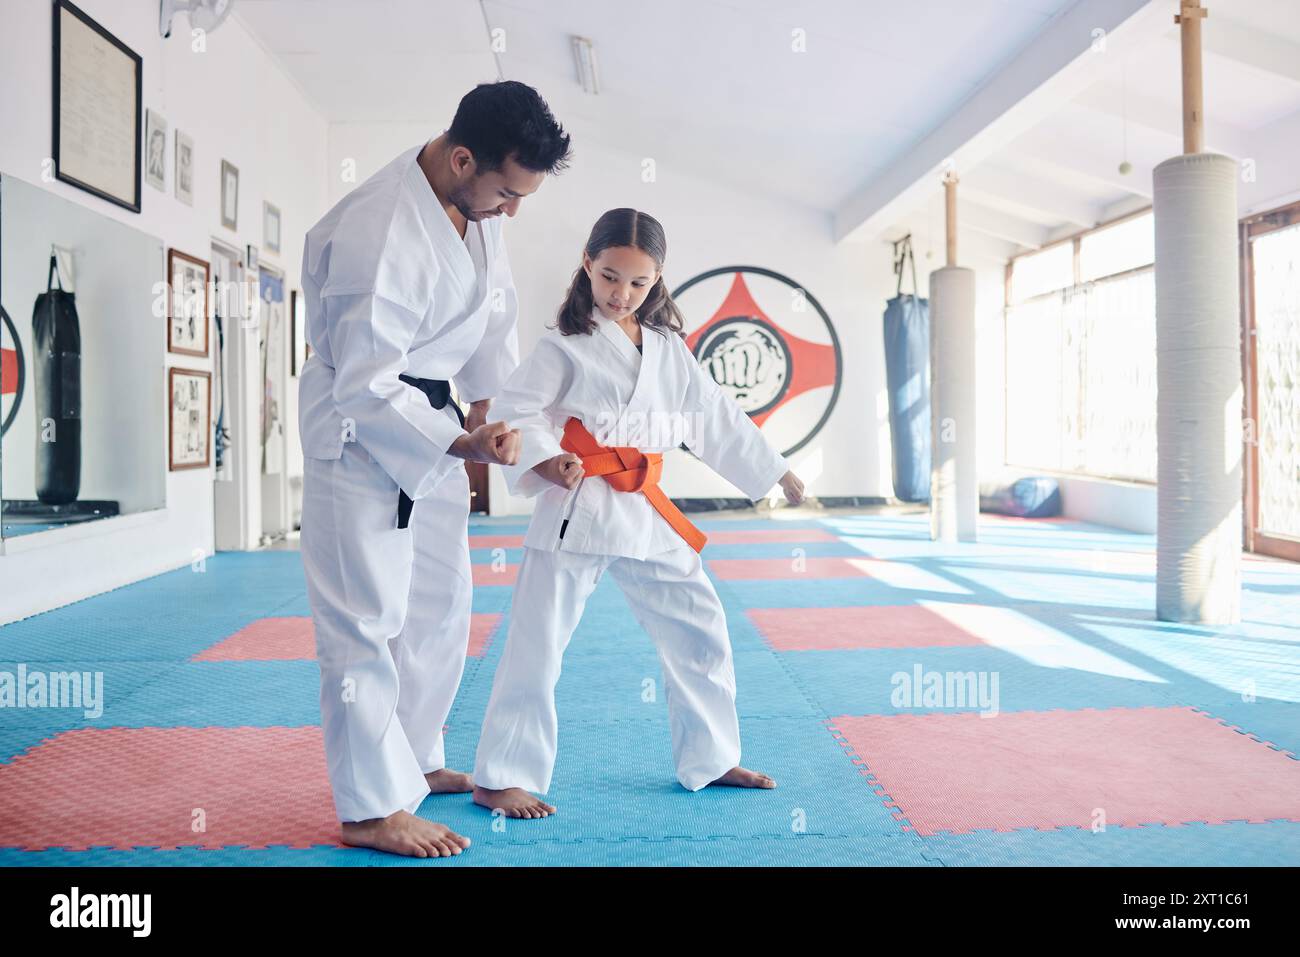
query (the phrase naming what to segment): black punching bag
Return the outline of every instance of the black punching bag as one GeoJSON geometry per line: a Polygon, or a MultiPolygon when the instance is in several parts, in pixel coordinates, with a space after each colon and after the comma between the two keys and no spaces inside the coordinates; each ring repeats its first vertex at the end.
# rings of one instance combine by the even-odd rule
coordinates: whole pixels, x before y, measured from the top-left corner
{"type": "Polygon", "coordinates": [[[81,429],[80,334],[74,294],[53,287],[57,274],[56,258],[52,254],[46,292],[37,297],[33,314],[33,358],[35,416],[35,484],[37,497],[42,503],[54,505],[71,503],[77,499],[79,491],[81,450],[81,429]]]}

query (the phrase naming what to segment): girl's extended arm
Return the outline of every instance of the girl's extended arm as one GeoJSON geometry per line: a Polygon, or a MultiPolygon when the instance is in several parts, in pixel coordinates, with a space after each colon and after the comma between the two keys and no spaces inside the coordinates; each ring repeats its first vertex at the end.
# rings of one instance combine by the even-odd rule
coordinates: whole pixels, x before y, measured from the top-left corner
{"type": "MultiPolygon", "coordinates": [[[[789,479],[798,484],[798,497],[802,500],[802,485],[790,470],[789,463],[768,443],[752,420],[717,384],[691,355],[692,376],[685,403],[688,433],[686,445],[717,473],[731,482],[752,500],[761,499],[779,482],[790,499],[793,486],[786,487],[789,479]]],[[[683,341],[676,345],[690,353],[683,341]]]]}

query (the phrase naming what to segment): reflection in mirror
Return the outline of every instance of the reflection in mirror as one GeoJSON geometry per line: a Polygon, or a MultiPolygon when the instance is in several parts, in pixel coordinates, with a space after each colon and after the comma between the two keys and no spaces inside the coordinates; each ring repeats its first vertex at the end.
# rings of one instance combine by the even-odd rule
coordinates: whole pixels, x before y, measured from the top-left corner
{"type": "Polygon", "coordinates": [[[5,427],[0,440],[0,535],[12,537],[165,506],[165,397],[164,354],[166,305],[161,241],[89,208],[4,174],[0,179],[0,321],[0,423],[5,427]]]}

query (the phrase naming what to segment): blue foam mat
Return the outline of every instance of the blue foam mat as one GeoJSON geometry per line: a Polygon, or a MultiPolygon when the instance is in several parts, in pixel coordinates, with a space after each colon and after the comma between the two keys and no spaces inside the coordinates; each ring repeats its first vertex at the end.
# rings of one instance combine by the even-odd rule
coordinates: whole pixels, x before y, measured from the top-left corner
{"type": "MultiPolygon", "coordinates": [[[[1156,622],[1151,578],[1103,558],[1108,552],[1152,551],[1153,537],[1085,524],[981,521],[979,543],[955,545],[930,542],[926,515],[828,515],[792,523],[755,517],[738,520],[691,516],[704,530],[816,528],[840,535],[839,542],[709,545],[704,559],[787,558],[796,547],[809,557],[877,557],[910,564],[966,593],[898,588],[876,579],[724,580],[711,576],[726,610],[735,657],[745,763],[774,775],[780,787],[762,793],[710,788],[692,795],[675,782],[661,673],[653,646],[609,575],[596,588],[569,650],[556,696],[561,720],[558,762],[549,800],[561,810],[544,821],[498,821],[464,795],[430,796],[418,812],[471,836],[471,851],[452,860],[410,861],[360,849],[316,848],[42,851],[0,850],[0,866],[43,865],[245,866],[824,865],[1267,865],[1300,863],[1300,824],[1281,822],[1108,829],[1103,835],[1072,828],[918,837],[852,763],[823,722],[840,714],[888,714],[922,710],[892,704],[893,674],[914,669],[998,673],[1001,711],[1156,705],[1194,707],[1294,755],[1300,744],[1300,567],[1283,563],[1246,563],[1241,624],[1217,629],[1156,622]],[[910,604],[925,600],[971,602],[1012,608],[1141,680],[1078,667],[1041,668],[1028,656],[988,646],[773,652],[746,614],[747,609],[910,604]]],[[[199,569],[183,568],[0,629],[0,669],[102,671],[105,679],[104,715],[92,719],[69,709],[0,709],[0,767],[49,736],[74,728],[109,726],[297,726],[318,724],[319,673],[314,661],[193,662],[189,658],[262,617],[310,614],[299,555],[283,552],[218,554],[199,569]]],[[[448,722],[448,765],[471,768],[482,714],[512,616],[512,588],[488,584],[475,589],[474,612],[504,615],[483,657],[470,659],[448,722]]],[[[473,519],[471,534],[522,535],[526,527],[518,521],[473,519]]],[[[475,550],[475,561],[491,562],[492,550],[475,550]]]]}

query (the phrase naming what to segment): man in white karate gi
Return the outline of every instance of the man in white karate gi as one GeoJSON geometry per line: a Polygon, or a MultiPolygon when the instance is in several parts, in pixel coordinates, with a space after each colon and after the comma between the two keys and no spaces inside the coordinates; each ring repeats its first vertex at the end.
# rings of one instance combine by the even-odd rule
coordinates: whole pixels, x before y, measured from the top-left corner
{"type": "Polygon", "coordinates": [[[344,842],[417,857],[458,855],[470,840],[414,813],[429,793],[469,793],[470,776],[445,768],[442,730],[462,675],[469,633],[472,582],[467,537],[469,490],[464,461],[511,464],[517,460],[520,434],[502,422],[486,422],[491,398],[518,362],[517,303],[498,216],[515,215],[522,199],[567,165],[569,140],[536,90],[513,81],[481,85],[462,98],[450,129],[431,142],[407,151],[351,192],[307,233],[302,271],[311,354],[301,374],[299,423],[305,460],[301,546],[321,672],[322,729],[328,770],[344,842]],[[471,409],[465,418],[449,398],[451,381],[471,409]]]}

